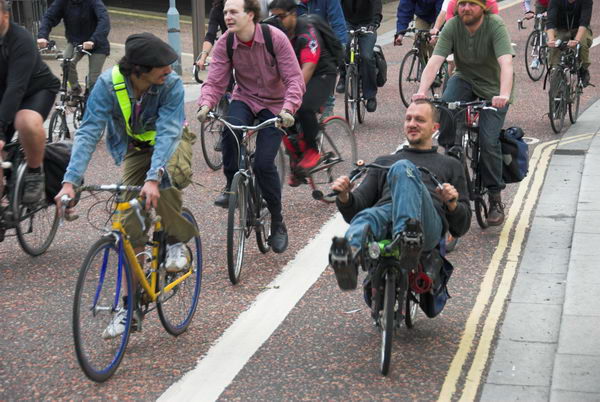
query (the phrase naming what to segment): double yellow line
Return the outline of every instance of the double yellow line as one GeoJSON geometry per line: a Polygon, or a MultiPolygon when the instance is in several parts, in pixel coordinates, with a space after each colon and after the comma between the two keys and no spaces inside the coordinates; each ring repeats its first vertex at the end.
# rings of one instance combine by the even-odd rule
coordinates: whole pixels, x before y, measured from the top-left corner
{"type": "MultiPolygon", "coordinates": [[[[474,357],[460,395],[460,401],[473,401],[476,396],[488,358],[495,332],[515,275],[527,227],[544,180],[552,152],[560,141],[556,140],[543,143],[536,147],[530,160],[530,172],[536,172],[524,179],[519,186],[501,233],[498,244],[488,267],[473,308],[467,320],[460,344],[450,366],[438,398],[439,401],[450,401],[455,396],[461,375],[466,369],[465,364],[468,357],[476,346],[474,357]],[[492,301],[493,287],[500,265],[507,249],[506,264],[501,274],[502,276],[492,301]],[[487,314],[479,340],[475,345],[474,341],[479,324],[484,316],[484,312],[491,300],[491,305],[487,314]],[[510,237],[514,227],[514,238],[510,243],[510,237]]],[[[563,145],[592,138],[594,133],[574,136],[562,141],[563,145]]]]}

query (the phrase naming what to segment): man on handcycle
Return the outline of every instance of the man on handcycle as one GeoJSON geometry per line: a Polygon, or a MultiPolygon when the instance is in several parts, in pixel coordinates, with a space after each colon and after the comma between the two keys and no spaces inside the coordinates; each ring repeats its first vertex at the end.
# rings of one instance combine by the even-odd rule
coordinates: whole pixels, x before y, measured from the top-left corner
{"type": "MultiPolygon", "coordinates": [[[[273,0],[269,5],[271,14],[281,21],[281,26],[289,37],[300,65],[306,87],[306,91],[303,98],[301,106],[296,115],[302,127],[307,148],[297,167],[305,171],[309,170],[316,166],[320,159],[316,139],[319,129],[317,113],[327,100],[329,95],[334,90],[337,72],[336,61],[325,44],[317,28],[307,21],[306,17],[297,17],[296,12],[297,5],[295,0],[273,0]]],[[[300,184],[292,172],[289,181],[290,186],[296,186],[300,184]]]]}
{"type": "MultiPolygon", "coordinates": [[[[75,197],[74,186],[81,184],[86,169],[105,128],[107,132],[107,146],[116,164],[124,163],[122,185],[143,186],[139,196],[145,198],[146,209],[153,207],[162,219],[167,235],[167,249],[165,267],[168,272],[175,273],[187,269],[191,260],[190,252],[185,243],[198,234],[193,225],[181,215],[182,195],[180,190],[189,179],[179,165],[167,170],[167,164],[172,158],[178,158],[189,147],[182,147],[182,130],[185,118],[184,107],[184,89],[180,77],[172,71],[171,64],[176,61],[177,55],[169,45],[151,33],[132,34],[125,41],[125,55],[117,65],[101,74],[90,96],[82,123],[76,134],[71,158],[64,177],[62,189],[55,199],[60,207],[60,198],[66,194],[71,200],[75,197]]],[[[124,225],[136,253],[142,252],[148,240],[133,210],[124,219],[124,225]]],[[[103,337],[108,338],[119,336],[124,330],[126,311],[122,311],[104,331],[103,337]]],[[[185,128],[183,140],[192,141],[186,136],[191,135],[185,128]]],[[[138,194],[129,194],[130,199],[138,194]]]]}
{"type": "Polygon", "coordinates": [[[439,128],[439,112],[430,101],[423,99],[411,103],[406,112],[404,126],[405,134],[409,144],[393,154],[376,158],[376,164],[390,167],[388,171],[381,169],[369,169],[364,180],[356,190],[352,191],[352,184],[347,176],[340,177],[332,185],[332,189],[338,193],[336,203],[340,212],[350,225],[343,238],[334,237],[329,256],[340,290],[356,289],[360,253],[363,249],[365,229],[369,227],[376,241],[401,236],[401,246],[400,263],[402,268],[411,269],[417,266],[422,251],[429,251],[436,247],[448,230],[455,238],[464,235],[470,227],[471,215],[466,181],[461,163],[452,157],[441,154],[433,144],[432,136],[439,128]],[[405,242],[406,237],[420,239],[420,244],[405,242]],[[429,173],[424,175],[419,168],[425,168],[429,173]]]}
{"type": "MultiPolygon", "coordinates": [[[[489,205],[487,222],[494,227],[504,223],[504,207],[501,197],[501,191],[506,187],[502,177],[502,155],[500,141],[500,133],[512,97],[514,73],[512,60],[514,53],[506,26],[500,17],[489,12],[483,0],[458,0],[458,16],[448,21],[441,33],[432,56],[423,72],[418,90],[413,99],[424,98],[446,57],[454,52],[456,71],[449,81],[442,97],[442,101],[471,101],[479,98],[491,101],[493,107],[498,110],[482,110],[479,123],[479,139],[481,154],[480,160],[483,185],[489,192],[489,205]]],[[[441,119],[442,128],[438,142],[448,149],[455,145],[456,133],[455,126],[449,113],[443,113],[441,119]]]]}
{"type": "MultiPolygon", "coordinates": [[[[305,86],[301,71],[290,42],[284,33],[278,29],[258,24],[260,8],[257,0],[226,0],[224,12],[228,30],[217,42],[214,48],[210,70],[198,101],[199,108],[197,117],[200,122],[205,121],[210,110],[216,106],[226,89],[233,70],[235,69],[236,84],[228,110],[227,120],[237,125],[251,125],[256,117],[261,123],[278,115],[284,127],[291,127],[294,123],[294,114],[301,104],[305,86]],[[227,48],[229,35],[233,35],[230,55],[227,48]]],[[[282,140],[282,131],[275,127],[267,127],[258,132],[254,161],[254,171],[271,216],[271,235],[269,242],[274,252],[281,253],[286,250],[288,243],[287,229],[283,221],[282,210],[280,181],[274,161],[282,140]]],[[[229,190],[235,174],[238,170],[238,156],[236,139],[225,129],[223,140],[223,166],[227,182],[224,193],[215,200],[215,205],[225,208],[229,206],[229,190]]]]}
{"type": "Polygon", "coordinates": [[[19,132],[19,141],[25,152],[27,167],[27,171],[24,180],[24,191],[22,202],[26,204],[32,204],[44,198],[45,180],[42,165],[46,140],[46,135],[43,124],[51,109],[60,86],[60,82],[41,59],[34,40],[29,32],[10,20],[9,6],[6,0],[0,0],[0,153],[11,140],[16,130],[19,132]]]}

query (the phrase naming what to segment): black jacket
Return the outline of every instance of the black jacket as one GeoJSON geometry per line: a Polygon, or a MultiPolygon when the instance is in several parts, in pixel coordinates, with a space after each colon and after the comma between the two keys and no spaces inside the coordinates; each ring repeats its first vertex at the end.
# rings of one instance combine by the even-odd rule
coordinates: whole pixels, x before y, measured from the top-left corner
{"type": "Polygon", "coordinates": [[[108,38],[110,30],[110,23],[107,9],[101,0],[54,0],[44,16],[38,34],[38,38],[48,39],[51,29],[60,23],[61,19],[64,20],[65,30],[65,35],[69,43],[78,45],[86,41],[92,41],[95,45],[91,52],[109,55],[110,49],[108,38]]]}
{"type": "Polygon", "coordinates": [[[550,0],[548,10],[546,29],[568,30],[575,29],[581,26],[590,27],[593,3],[593,0],[577,0],[573,3],[571,3],[567,0],[550,0]]]}
{"type": "Polygon", "coordinates": [[[6,127],[14,121],[15,114],[24,99],[42,90],[49,90],[56,93],[60,86],[60,81],[52,73],[48,67],[42,60],[33,37],[26,29],[10,21],[10,26],[6,35],[0,41],[0,127],[6,127]]]}
{"type": "Polygon", "coordinates": [[[214,45],[219,28],[222,34],[227,30],[227,26],[224,21],[223,4],[219,5],[213,5],[210,11],[209,16],[209,21],[207,31],[205,36],[204,41],[211,43],[211,45],[214,45]]]}
{"type": "Polygon", "coordinates": [[[300,54],[303,49],[312,47],[312,41],[316,40],[320,49],[320,56],[315,70],[312,76],[317,76],[325,74],[331,74],[335,75],[337,72],[337,65],[335,60],[324,41],[324,40],[318,29],[308,22],[305,18],[301,16],[297,20],[294,38],[292,38],[292,44],[298,60],[300,60],[300,54]]]}
{"type": "Polygon", "coordinates": [[[353,25],[375,25],[377,28],[380,24],[382,19],[382,0],[341,0],[342,4],[342,7],[346,21],[353,25]]]}
{"type": "MultiPolygon", "coordinates": [[[[405,147],[395,154],[382,156],[376,159],[375,163],[386,166],[392,166],[396,161],[405,159],[412,162],[418,167],[424,167],[433,173],[443,183],[450,183],[455,187],[459,194],[458,206],[452,213],[446,208],[435,191],[436,185],[426,173],[421,175],[423,182],[431,194],[434,206],[442,219],[445,233],[448,229],[453,236],[459,237],[465,234],[471,226],[471,213],[466,180],[461,163],[457,159],[437,153],[437,147],[424,151],[405,147]]],[[[341,204],[338,199],[336,203],[340,212],[346,221],[350,222],[354,216],[364,209],[392,202],[390,188],[387,182],[387,170],[373,168],[368,170],[367,174],[361,184],[351,193],[349,203],[341,204]]]]}

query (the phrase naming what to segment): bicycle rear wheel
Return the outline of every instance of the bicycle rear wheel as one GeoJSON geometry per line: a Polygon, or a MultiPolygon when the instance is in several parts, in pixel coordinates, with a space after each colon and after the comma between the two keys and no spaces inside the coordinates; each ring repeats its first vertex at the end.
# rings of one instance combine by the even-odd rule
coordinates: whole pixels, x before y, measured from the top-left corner
{"type": "Polygon", "coordinates": [[[352,65],[347,66],[345,89],[345,95],[344,99],[345,107],[345,117],[352,131],[354,131],[357,125],[359,96],[358,85],[358,76],[356,66],[352,65]]]}
{"type": "Polygon", "coordinates": [[[399,74],[399,90],[402,101],[406,108],[411,102],[412,96],[418,91],[422,70],[418,55],[417,50],[411,49],[404,57],[401,63],[399,74]]]}
{"type": "Polygon", "coordinates": [[[32,256],[37,256],[42,254],[49,248],[56,234],[59,224],[58,212],[55,204],[48,201],[46,196],[34,204],[26,205],[22,203],[24,188],[24,180],[27,168],[24,162],[18,168],[13,198],[12,202],[14,215],[17,219],[16,232],[18,241],[20,245],[26,253],[32,256]]]}
{"type": "Polygon", "coordinates": [[[392,346],[394,331],[394,322],[396,298],[395,288],[396,284],[395,274],[389,270],[386,275],[386,281],[385,285],[383,309],[380,316],[380,325],[382,333],[381,356],[381,362],[380,366],[381,372],[385,377],[389,372],[391,358],[392,346]]]}
{"type": "Polygon", "coordinates": [[[525,62],[527,74],[534,82],[539,80],[544,74],[546,66],[545,61],[543,58],[542,43],[539,43],[541,36],[539,30],[534,30],[528,36],[525,49],[525,62]],[[537,68],[531,64],[537,59],[537,68]]]}
{"type": "Polygon", "coordinates": [[[322,160],[310,173],[310,178],[309,182],[313,190],[313,197],[329,203],[334,202],[336,197],[314,197],[317,193],[321,195],[330,193],[330,184],[339,177],[349,173],[357,159],[356,141],[353,132],[345,121],[339,117],[334,116],[325,120],[321,125],[321,130],[318,139],[318,147],[322,156],[322,160]]]}
{"type": "Polygon", "coordinates": [[[68,126],[65,111],[56,109],[53,113],[51,117],[48,129],[48,135],[47,142],[57,142],[62,140],[71,138],[68,126]]]}
{"type": "Polygon", "coordinates": [[[404,317],[406,326],[409,329],[413,329],[415,320],[418,310],[419,302],[420,298],[420,294],[411,292],[412,291],[408,290],[406,295],[405,310],[406,308],[404,317]]]}
{"type": "Polygon", "coordinates": [[[237,172],[234,177],[230,191],[227,231],[227,261],[229,278],[232,284],[238,284],[243,263],[245,243],[248,236],[247,218],[248,208],[248,188],[244,176],[237,172]]]}
{"type": "MultiPolygon", "coordinates": [[[[165,294],[160,296],[157,301],[157,307],[158,315],[162,324],[166,331],[172,335],[177,336],[185,332],[191,322],[196,310],[201,289],[203,257],[201,239],[199,235],[189,240],[186,245],[191,257],[189,269],[178,273],[159,272],[159,289],[162,293],[164,288],[173,282],[187,275],[186,279],[181,282],[165,294]]],[[[193,215],[189,209],[183,207],[181,215],[191,223],[198,229],[197,223],[193,215]]]]}
{"type": "Polygon", "coordinates": [[[575,124],[578,118],[580,106],[580,98],[583,91],[579,74],[570,74],[570,87],[572,92],[570,97],[570,101],[568,105],[569,118],[572,124],[575,124]]]}
{"type": "Polygon", "coordinates": [[[129,338],[132,320],[133,303],[127,303],[125,295],[133,295],[131,272],[126,259],[123,257],[123,265],[119,266],[119,253],[117,244],[112,236],[106,236],[97,241],[90,249],[81,267],[76,286],[73,309],[73,333],[76,356],[81,368],[87,377],[96,382],[103,382],[112,376],[117,369],[124,355],[129,338]],[[120,335],[113,338],[103,339],[104,330],[113,320],[116,314],[121,311],[126,311],[126,319],[124,332],[120,335]]]}
{"type": "Polygon", "coordinates": [[[549,116],[552,129],[555,133],[559,134],[564,126],[564,124],[567,106],[567,95],[566,84],[563,79],[564,77],[561,71],[557,69],[551,73],[550,79],[549,102],[549,116]]]}

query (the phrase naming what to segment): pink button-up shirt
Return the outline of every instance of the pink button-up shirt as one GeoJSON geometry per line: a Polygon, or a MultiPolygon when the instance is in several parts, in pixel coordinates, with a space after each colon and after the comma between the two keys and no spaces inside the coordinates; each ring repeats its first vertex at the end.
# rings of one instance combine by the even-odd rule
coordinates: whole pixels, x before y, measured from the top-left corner
{"type": "Polygon", "coordinates": [[[198,106],[207,105],[211,108],[215,107],[224,93],[229,82],[232,69],[235,69],[236,85],[231,99],[245,102],[255,114],[264,109],[269,109],[273,114],[277,114],[283,109],[287,109],[294,114],[301,105],[303,96],[306,89],[301,70],[293,49],[287,36],[277,28],[271,27],[270,29],[276,60],[272,57],[266,47],[261,25],[257,23],[251,48],[234,37],[232,61],[228,57],[226,47],[226,40],[229,33],[222,35],[215,45],[207,80],[203,86],[198,101],[198,106]]]}

